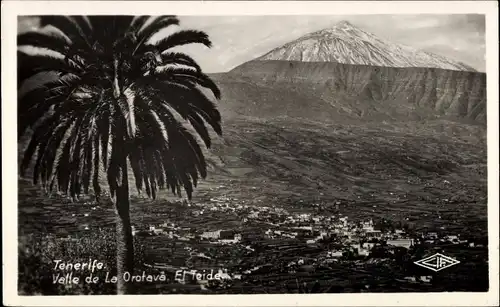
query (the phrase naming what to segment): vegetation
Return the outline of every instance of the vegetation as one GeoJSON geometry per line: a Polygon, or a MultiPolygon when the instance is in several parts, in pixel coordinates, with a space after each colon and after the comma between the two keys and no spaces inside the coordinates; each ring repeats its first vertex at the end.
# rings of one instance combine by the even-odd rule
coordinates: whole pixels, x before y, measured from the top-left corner
{"type": "MultiPolygon", "coordinates": [[[[137,189],[155,199],[158,188],[166,188],[180,196],[182,188],[189,198],[199,179],[206,176],[206,165],[202,145],[210,147],[211,141],[206,124],[210,125],[216,133],[221,134],[221,117],[213,101],[220,98],[220,90],[189,55],[170,51],[174,47],[198,42],[210,48],[211,42],[204,32],[189,30],[178,31],[162,39],[152,40],[153,36],[167,27],[180,24],[175,16],[152,17],[148,16],[45,16],[40,18],[42,30],[18,35],[18,45],[36,47],[29,52],[19,52],[18,57],[20,98],[18,102],[19,118],[19,137],[31,136],[21,164],[21,175],[25,175],[34,159],[33,183],[41,183],[48,191],[56,190],[75,199],[92,191],[97,195],[101,195],[101,177],[105,177],[116,210],[117,268],[119,277],[126,271],[133,271],[133,242],[130,219],[129,184],[128,168],[130,164],[137,189]],[[33,77],[40,83],[27,88],[22,86],[33,77]]],[[[121,277],[117,286],[119,293],[128,292],[121,277]]]]}
{"type": "MultiPolygon", "coordinates": [[[[117,293],[116,285],[102,282],[107,272],[116,276],[116,233],[111,229],[98,230],[84,234],[80,233],[79,238],[66,240],[50,234],[39,237],[32,235],[20,237],[18,264],[19,272],[18,287],[20,295],[60,295],[93,294],[100,295],[117,293]],[[92,259],[96,259],[105,263],[106,269],[101,271],[97,271],[92,275],[100,277],[100,282],[94,283],[81,282],[69,285],[54,282],[54,276],[58,273],[54,269],[54,262],[57,259],[64,261],[79,262],[85,263],[92,259]]],[[[145,247],[134,239],[134,259],[141,264],[145,258],[145,247]]],[[[91,273],[87,271],[79,275],[80,279],[91,273]]],[[[140,268],[136,267],[136,272],[140,268]]]]}

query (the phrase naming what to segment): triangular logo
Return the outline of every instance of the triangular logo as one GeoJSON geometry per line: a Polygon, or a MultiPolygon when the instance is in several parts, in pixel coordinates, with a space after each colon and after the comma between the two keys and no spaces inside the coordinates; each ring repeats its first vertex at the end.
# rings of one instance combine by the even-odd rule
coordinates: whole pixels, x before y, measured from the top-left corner
{"type": "Polygon", "coordinates": [[[461,262],[453,258],[438,253],[431,256],[415,262],[415,264],[431,270],[436,271],[436,272],[460,263],[461,262]]]}

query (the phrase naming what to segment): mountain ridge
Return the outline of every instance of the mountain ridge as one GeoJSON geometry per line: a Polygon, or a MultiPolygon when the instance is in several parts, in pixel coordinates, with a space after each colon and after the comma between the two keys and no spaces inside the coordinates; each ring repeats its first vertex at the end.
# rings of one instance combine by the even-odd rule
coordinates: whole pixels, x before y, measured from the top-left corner
{"type": "Polygon", "coordinates": [[[349,120],[378,121],[393,120],[400,121],[445,118],[470,121],[482,124],[486,123],[486,73],[416,67],[407,68],[344,64],[331,62],[269,61],[255,60],[243,64],[224,74],[212,75],[221,88],[224,100],[219,104],[225,117],[251,116],[265,118],[288,117],[327,122],[343,122],[349,120]]]}

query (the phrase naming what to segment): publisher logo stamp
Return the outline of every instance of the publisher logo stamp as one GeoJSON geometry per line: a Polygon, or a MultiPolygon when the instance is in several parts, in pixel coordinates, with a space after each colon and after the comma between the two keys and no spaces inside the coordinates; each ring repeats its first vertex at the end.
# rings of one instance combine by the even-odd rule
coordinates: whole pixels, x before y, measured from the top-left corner
{"type": "Polygon", "coordinates": [[[457,264],[461,262],[451,257],[449,257],[438,253],[428,257],[415,262],[415,264],[420,266],[437,272],[438,271],[448,268],[457,264]]]}

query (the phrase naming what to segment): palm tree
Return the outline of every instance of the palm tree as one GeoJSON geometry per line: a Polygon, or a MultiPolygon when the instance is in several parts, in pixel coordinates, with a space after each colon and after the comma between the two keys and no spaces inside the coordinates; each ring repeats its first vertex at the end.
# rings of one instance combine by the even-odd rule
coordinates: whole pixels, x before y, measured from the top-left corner
{"type": "Polygon", "coordinates": [[[194,60],[186,54],[172,51],[173,47],[194,43],[212,46],[205,32],[190,30],[181,30],[160,39],[152,40],[153,36],[165,28],[180,24],[175,16],[45,16],[40,18],[41,30],[18,35],[18,47],[32,46],[18,51],[18,72],[19,88],[24,89],[18,99],[18,137],[31,136],[20,167],[22,177],[34,160],[33,183],[42,185],[49,191],[57,190],[75,199],[92,191],[98,196],[102,192],[100,176],[106,176],[107,184],[116,212],[118,293],[128,292],[125,283],[121,277],[125,271],[133,272],[133,241],[131,228],[128,171],[132,170],[137,190],[146,192],[149,197],[155,198],[158,189],[167,188],[180,197],[183,189],[189,199],[199,179],[207,176],[207,165],[204,157],[203,144],[209,149],[211,141],[207,125],[211,126],[217,134],[221,135],[221,118],[214,102],[220,98],[220,91],[214,82],[205,74],[194,60]],[[37,80],[40,84],[22,87],[26,80],[37,80]]]}

